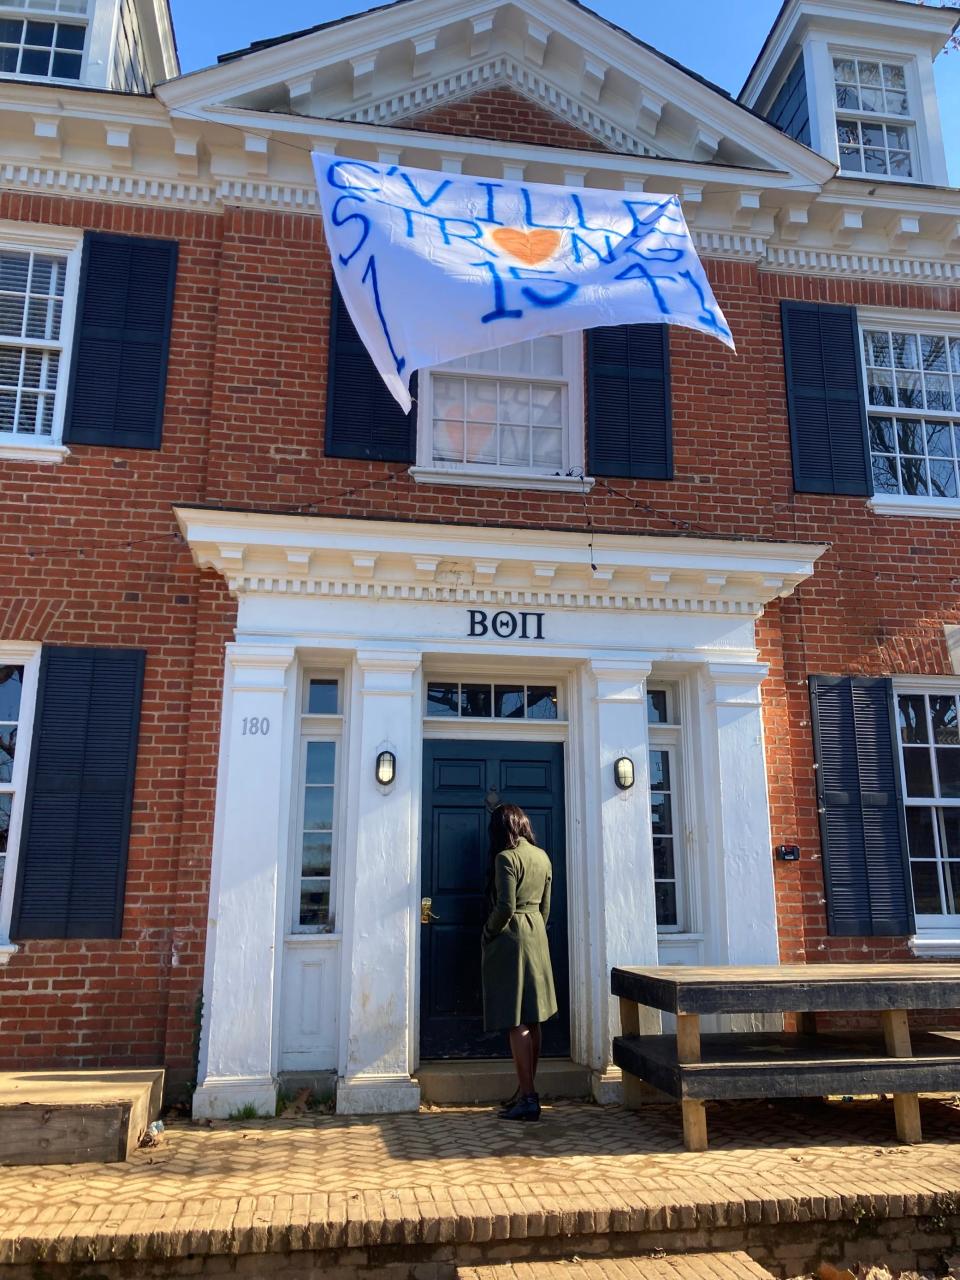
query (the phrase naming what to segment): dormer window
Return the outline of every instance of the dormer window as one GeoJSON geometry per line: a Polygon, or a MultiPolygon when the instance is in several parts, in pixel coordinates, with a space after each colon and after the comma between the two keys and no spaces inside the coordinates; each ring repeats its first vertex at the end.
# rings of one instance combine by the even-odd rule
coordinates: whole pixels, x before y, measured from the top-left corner
{"type": "Polygon", "coordinates": [[[837,56],[833,58],[840,165],[842,172],[908,178],[915,177],[913,130],[907,86],[906,68],[903,64],[856,57],[837,56]]]}
{"type": "Polygon", "coordinates": [[[87,27],[82,18],[86,11],[86,0],[31,0],[28,16],[22,12],[28,7],[24,0],[0,0],[0,76],[15,76],[72,81],[80,81],[87,27]]]}

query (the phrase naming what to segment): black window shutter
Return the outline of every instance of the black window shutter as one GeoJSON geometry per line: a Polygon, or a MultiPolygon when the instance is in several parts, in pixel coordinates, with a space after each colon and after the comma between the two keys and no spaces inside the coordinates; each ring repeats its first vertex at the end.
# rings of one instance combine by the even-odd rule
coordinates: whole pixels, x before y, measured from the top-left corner
{"type": "Polygon", "coordinates": [[[871,495],[873,491],[857,312],[853,307],[783,301],[781,307],[787,395],[795,490],[801,492],[846,495],[871,495]]]}
{"type": "Polygon", "coordinates": [[[121,936],[125,881],[145,658],[145,651],[46,646],[42,650],[36,712],[14,905],[13,938],[116,938],[121,936]]]}
{"type": "MultiPolygon", "coordinates": [[[[406,416],[387,388],[359,336],[335,280],[332,286],[328,373],[325,454],[332,457],[413,463],[416,459],[416,405],[406,416]]],[[[415,373],[410,384],[411,394],[416,401],[417,379],[415,373]]]]}
{"type": "Polygon", "coordinates": [[[841,936],[906,936],[915,928],[891,680],[875,678],[811,676],[810,681],[813,732],[817,766],[817,788],[829,933],[841,936]]]}
{"type": "Polygon", "coordinates": [[[64,438],[67,443],[156,450],[160,448],[178,249],[176,241],[87,232],[84,240],[64,438]]]}
{"type": "Polygon", "coordinates": [[[673,478],[673,460],[668,325],[640,324],[590,329],[587,333],[588,467],[594,475],[668,480],[673,478]]]}

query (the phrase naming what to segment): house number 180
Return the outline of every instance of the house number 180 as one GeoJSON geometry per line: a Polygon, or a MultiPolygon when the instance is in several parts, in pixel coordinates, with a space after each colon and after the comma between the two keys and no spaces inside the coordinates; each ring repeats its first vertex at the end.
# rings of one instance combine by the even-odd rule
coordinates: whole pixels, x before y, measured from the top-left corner
{"type": "Polygon", "coordinates": [[[242,721],[242,736],[267,736],[270,731],[270,721],[268,717],[244,717],[242,721]]]}

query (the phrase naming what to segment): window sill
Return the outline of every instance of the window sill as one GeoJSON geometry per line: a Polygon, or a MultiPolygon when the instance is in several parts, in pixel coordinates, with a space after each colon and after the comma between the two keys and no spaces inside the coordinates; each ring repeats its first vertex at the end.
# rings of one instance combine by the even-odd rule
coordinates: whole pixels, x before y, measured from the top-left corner
{"type": "Polygon", "coordinates": [[[913,936],[909,941],[910,950],[915,956],[930,958],[949,958],[960,957],[960,934],[938,936],[929,934],[913,936]]]}
{"type": "Polygon", "coordinates": [[[47,444],[9,443],[5,440],[0,439],[0,460],[23,461],[50,463],[60,463],[70,455],[70,450],[66,445],[47,444]]]}
{"type": "Polygon", "coordinates": [[[875,495],[867,504],[877,515],[904,516],[915,518],[960,519],[960,499],[947,499],[918,497],[899,495],[875,495]]]}
{"type": "Polygon", "coordinates": [[[514,472],[498,468],[453,468],[413,466],[409,473],[416,482],[421,483],[452,486],[581,493],[588,492],[594,487],[595,480],[590,477],[514,472]]]}
{"type": "Polygon", "coordinates": [[[0,943],[0,967],[7,965],[12,958],[19,950],[18,945],[11,943],[0,943]]]}

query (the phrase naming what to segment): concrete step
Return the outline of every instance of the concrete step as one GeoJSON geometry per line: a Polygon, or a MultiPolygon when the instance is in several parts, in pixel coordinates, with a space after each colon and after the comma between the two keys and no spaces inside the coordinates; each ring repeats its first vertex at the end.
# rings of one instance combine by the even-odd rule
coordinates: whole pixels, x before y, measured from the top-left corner
{"type": "MultiPolygon", "coordinates": [[[[438,1105],[495,1104],[508,1098],[516,1088],[516,1077],[511,1060],[473,1060],[469,1061],[438,1061],[422,1063],[417,1074],[423,1104],[438,1105]]],[[[537,1085],[541,1098],[581,1098],[591,1096],[590,1070],[565,1059],[546,1059],[541,1061],[537,1077],[537,1085]]]]}
{"type": "Polygon", "coordinates": [[[69,1164],[125,1161],[139,1144],[149,1124],[160,1115],[164,1076],[162,1068],[145,1070],[0,1072],[0,1165],[69,1164]]]}
{"type": "Polygon", "coordinates": [[[743,1252],[691,1253],[662,1256],[632,1257],[612,1257],[603,1259],[505,1263],[488,1266],[457,1268],[457,1280],[772,1280],[771,1274],[743,1252]]]}

